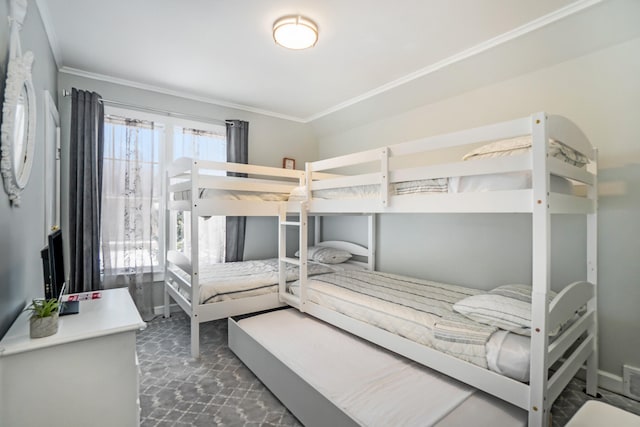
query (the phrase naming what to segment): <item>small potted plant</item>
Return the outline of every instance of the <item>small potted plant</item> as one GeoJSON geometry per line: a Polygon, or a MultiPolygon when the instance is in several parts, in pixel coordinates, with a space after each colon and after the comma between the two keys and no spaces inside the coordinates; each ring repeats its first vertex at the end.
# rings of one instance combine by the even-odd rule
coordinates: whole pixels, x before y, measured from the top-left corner
{"type": "Polygon", "coordinates": [[[30,338],[40,338],[49,336],[57,333],[58,327],[58,311],[59,305],[56,298],[49,299],[34,299],[30,305],[25,308],[25,311],[31,311],[30,324],[30,338]]]}

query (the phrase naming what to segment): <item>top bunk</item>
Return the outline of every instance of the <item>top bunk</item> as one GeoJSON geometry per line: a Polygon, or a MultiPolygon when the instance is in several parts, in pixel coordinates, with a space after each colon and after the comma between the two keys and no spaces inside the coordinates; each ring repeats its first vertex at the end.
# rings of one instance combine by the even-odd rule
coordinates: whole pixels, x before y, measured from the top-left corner
{"type": "Polygon", "coordinates": [[[189,211],[198,216],[226,215],[231,216],[278,216],[283,208],[288,212],[299,212],[300,202],[287,202],[292,191],[304,185],[304,171],[227,162],[205,161],[185,157],[175,160],[167,169],[167,209],[175,211],[189,211]]]}
{"type": "Polygon", "coordinates": [[[530,213],[541,208],[551,213],[594,213],[596,208],[597,151],[575,124],[563,117],[537,113],[528,117],[355,153],[318,161],[307,163],[305,197],[310,212],[320,213],[341,212],[407,213],[412,212],[478,212],[530,213]]]}
{"type": "Polygon", "coordinates": [[[476,128],[421,139],[307,163],[304,171],[232,163],[199,161],[183,158],[173,163],[168,172],[169,210],[192,210],[198,215],[264,216],[279,215],[281,211],[298,212],[303,208],[312,214],[349,213],[459,213],[531,213],[541,209],[546,212],[588,214],[595,212],[597,203],[597,151],[578,127],[565,117],[536,113],[531,116],[476,128]]]}

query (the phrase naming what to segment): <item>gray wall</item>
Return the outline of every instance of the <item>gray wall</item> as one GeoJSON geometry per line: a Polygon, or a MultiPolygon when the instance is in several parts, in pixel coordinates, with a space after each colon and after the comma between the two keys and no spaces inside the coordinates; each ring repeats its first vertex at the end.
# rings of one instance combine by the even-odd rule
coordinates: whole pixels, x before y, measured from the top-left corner
{"type": "MultiPolygon", "coordinates": [[[[208,117],[214,120],[237,119],[249,121],[249,162],[258,165],[281,167],[283,157],[295,158],[297,169],[304,168],[304,162],[317,159],[317,145],[310,126],[303,124],[249,112],[237,110],[183,98],[117,84],[61,72],[58,78],[59,90],[74,88],[95,91],[101,95],[104,99],[169,111],[178,112],[199,117],[208,117]]],[[[277,224],[273,218],[254,217],[248,219],[245,249],[245,259],[253,259],[277,256],[277,224]]],[[[61,187],[62,199],[62,225],[68,222],[68,208],[67,203],[69,137],[71,101],[69,97],[64,98],[59,94],[60,115],[61,119],[62,165],[61,187]]],[[[157,306],[162,304],[161,286],[156,286],[154,299],[157,306]]]]}
{"type": "MultiPolygon", "coordinates": [[[[29,1],[27,14],[21,33],[21,41],[23,52],[30,50],[34,53],[35,59],[32,72],[32,77],[36,95],[37,106],[35,158],[31,175],[22,197],[22,205],[17,208],[11,206],[3,190],[0,195],[0,337],[2,337],[27,300],[43,295],[43,282],[40,252],[45,243],[44,220],[44,102],[43,89],[55,94],[57,87],[57,69],[35,1],[29,1]]],[[[0,6],[0,92],[4,93],[9,46],[8,9],[8,0],[1,0],[0,6]]]]}
{"type": "MultiPolygon", "coordinates": [[[[399,114],[336,133],[323,122],[313,124],[320,135],[319,153],[322,158],[524,116],[538,110],[563,115],[576,122],[600,151],[599,173],[599,283],[600,369],[620,377],[623,363],[640,366],[640,309],[640,262],[640,136],[640,39],[634,39],[585,56],[399,114]]],[[[377,269],[471,285],[486,289],[505,282],[531,282],[531,221],[524,215],[382,215],[378,220],[377,269]]],[[[555,218],[552,250],[556,263],[552,272],[554,287],[575,277],[584,276],[584,241],[563,230],[562,223],[568,218],[555,218]]],[[[334,117],[341,123],[349,117],[334,117]]],[[[351,232],[349,223],[341,231],[351,232]]]]}

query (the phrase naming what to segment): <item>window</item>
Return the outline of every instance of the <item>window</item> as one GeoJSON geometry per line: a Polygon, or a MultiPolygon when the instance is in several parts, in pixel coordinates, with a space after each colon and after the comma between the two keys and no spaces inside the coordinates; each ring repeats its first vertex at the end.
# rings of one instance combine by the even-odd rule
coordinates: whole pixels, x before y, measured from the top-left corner
{"type": "MultiPolygon", "coordinates": [[[[226,161],[226,130],[223,126],[218,132],[177,126],[174,130],[173,159],[181,157],[193,157],[201,160],[226,161]]],[[[199,257],[200,261],[208,264],[224,262],[225,256],[226,224],[224,216],[213,216],[199,219],[198,229],[199,257]]],[[[177,212],[175,220],[177,225],[171,228],[173,235],[168,237],[176,244],[170,245],[190,257],[191,242],[190,212],[177,212]]]]}
{"type": "MultiPolygon", "coordinates": [[[[153,272],[156,280],[161,279],[163,267],[166,238],[172,238],[182,250],[187,251],[190,246],[189,215],[180,215],[177,219],[181,224],[171,228],[172,236],[165,236],[165,172],[166,162],[185,156],[207,160],[226,161],[226,131],[224,126],[180,120],[173,118],[107,107],[105,111],[103,169],[101,250],[101,264],[105,276],[113,276],[153,272]]],[[[199,242],[201,255],[210,260],[224,260],[225,222],[223,217],[215,217],[207,220],[200,219],[202,226],[199,242]]]]}

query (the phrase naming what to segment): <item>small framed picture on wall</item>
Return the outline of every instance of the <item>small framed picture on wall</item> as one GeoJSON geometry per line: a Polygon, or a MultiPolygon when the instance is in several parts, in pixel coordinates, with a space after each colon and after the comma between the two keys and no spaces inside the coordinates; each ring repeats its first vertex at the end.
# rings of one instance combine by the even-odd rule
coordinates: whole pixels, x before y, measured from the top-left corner
{"type": "Polygon", "coordinates": [[[291,158],[285,158],[287,157],[283,158],[283,168],[288,169],[295,169],[295,159],[291,158]]]}

